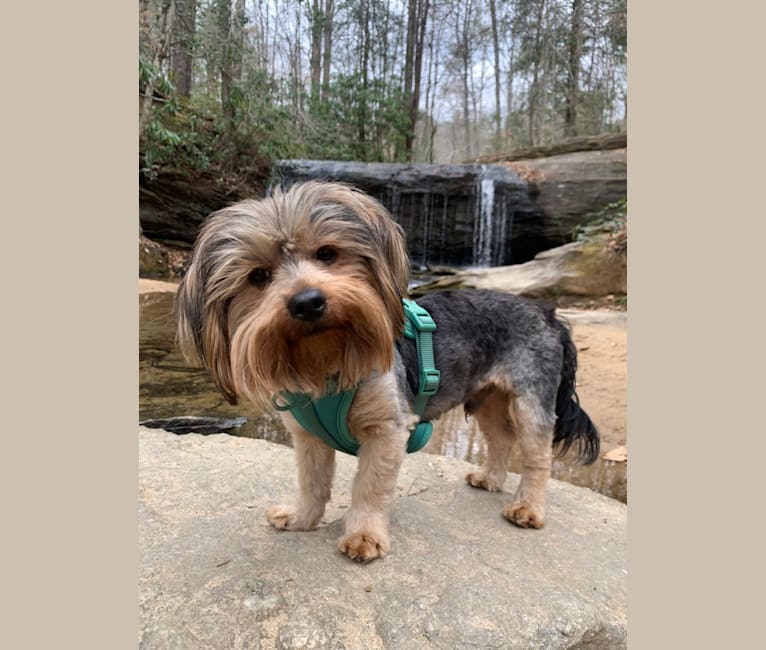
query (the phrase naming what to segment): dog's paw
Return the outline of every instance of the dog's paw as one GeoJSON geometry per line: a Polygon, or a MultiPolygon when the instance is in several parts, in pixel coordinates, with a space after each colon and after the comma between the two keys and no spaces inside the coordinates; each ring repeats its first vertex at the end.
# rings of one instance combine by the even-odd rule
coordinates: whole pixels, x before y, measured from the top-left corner
{"type": "Polygon", "coordinates": [[[521,503],[514,503],[505,505],[502,515],[512,523],[523,528],[542,528],[544,525],[544,512],[533,509],[529,504],[521,503]]]}
{"type": "Polygon", "coordinates": [[[302,531],[314,529],[318,523],[319,517],[310,516],[305,513],[300,513],[295,506],[276,505],[270,508],[266,513],[269,523],[276,528],[280,530],[285,530],[302,531]]]}
{"type": "Polygon", "coordinates": [[[361,562],[367,562],[386,555],[390,548],[389,542],[386,536],[374,535],[369,532],[354,532],[347,534],[340,538],[338,546],[339,551],[353,560],[361,562]]]}
{"type": "Polygon", "coordinates": [[[465,477],[466,482],[473,487],[484,489],[491,492],[495,492],[500,491],[504,482],[504,476],[502,482],[499,478],[487,473],[482,470],[474,472],[469,472],[465,477]]]}

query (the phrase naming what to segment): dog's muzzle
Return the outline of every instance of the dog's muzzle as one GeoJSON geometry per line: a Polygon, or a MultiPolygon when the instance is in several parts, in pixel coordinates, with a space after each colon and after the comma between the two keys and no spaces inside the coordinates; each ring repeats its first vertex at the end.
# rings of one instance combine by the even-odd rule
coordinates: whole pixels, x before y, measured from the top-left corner
{"type": "Polygon", "coordinates": [[[327,304],[326,297],[319,289],[311,288],[302,291],[292,297],[287,304],[287,308],[291,316],[295,319],[308,322],[312,322],[318,320],[324,312],[327,304]]]}

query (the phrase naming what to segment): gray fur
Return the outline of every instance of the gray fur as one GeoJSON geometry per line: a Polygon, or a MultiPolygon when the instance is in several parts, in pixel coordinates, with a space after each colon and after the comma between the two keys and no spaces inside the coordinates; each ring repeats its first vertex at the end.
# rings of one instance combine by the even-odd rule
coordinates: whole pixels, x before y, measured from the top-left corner
{"type": "MultiPolygon", "coordinates": [[[[575,439],[580,443],[580,457],[590,463],[598,452],[598,435],[588,417],[577,404],[577,394],[559,390],[563,380],[565,350],[567,346],[574,350],[568,328],[556,320],[552,307],[510,294],[492,291],[459,290],[431,293],[417,301],[427,309],[436,323],[436,330],[433,335],[435,363],[441,374],[439,390],[428,402],[422,419],[432,421],[451,408],[463,404],[468,414],[479,408],[484,390],[494,386],[506,391],[516,399],[526,403],[529,410],[536,414],[541,429],[549,431],[568,404],[557,404],[557,400],[574,401],[570,408],[583,417],[574,427],[568,421],[558,436],[563,444],[563,453],[575,439]]],[[[394,372],[401,392],[412,406],[418,382],[418,362],[415,342],[401,337],[397,340],[394,372]]]]}

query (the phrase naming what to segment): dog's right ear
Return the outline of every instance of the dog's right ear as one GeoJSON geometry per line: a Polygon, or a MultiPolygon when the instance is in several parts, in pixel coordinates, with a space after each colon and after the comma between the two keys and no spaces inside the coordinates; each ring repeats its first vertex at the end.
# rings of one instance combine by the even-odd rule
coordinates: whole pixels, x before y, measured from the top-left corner
{"type": "Polygon", "coordinates": [[[174,310],[177,328],[177,340],[181,350],[189,361],[201,362],[210,374],[213,381],[230,404],[237,404],[237,396],[231,372],[228,318],[228,301],[217,300],[209,302],[206,295],[207,275],[199,252],[196,248],[193,260],[177,291],[174,310]]]}

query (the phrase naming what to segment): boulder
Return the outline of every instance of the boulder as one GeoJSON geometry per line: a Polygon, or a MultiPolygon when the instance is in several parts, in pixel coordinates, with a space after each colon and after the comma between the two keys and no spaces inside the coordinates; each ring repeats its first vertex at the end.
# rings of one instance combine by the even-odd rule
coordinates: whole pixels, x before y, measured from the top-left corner
{"type": "Polygon", "coordinates": [[[529,257],[547,246],[538,240],[540,216],[529,196],[527,185],[511,167],[479,164],[372,163],[306,160],[282,160],[275,165],[274,178],[285,185],[312,180],[323,180],[349,183],[380,201],[391,213],[404,230],[410,255],[415,263],[427,266],[436,264],[489,266],[529,257]]]}
{"type": "Polygon", "coordinates": [[[141,174],[139,178],[139,207],[140,225],[145,236],[153,240],[180,246],[190,247],[194,241],[200,225],[209,214],[245,197],[220,190],[213,179],[194,180],[188,175],[179,171],[169,170],[160,173],[156,178],[149,179],[141,174]]]}
{"type": "Polygon", "coordinates": [[[406,457],[392,508],[392,549],[387,557],[367,565],[356,564],[338,553],[335,543],[341,532],[341,517],[348,507],[356,459],[339,453],[334,495],[319,529],[308,533],[279,532],[266,524],[265,508],[292,498],[296,480],[292,449],[265,441],[224,435],[178,435],[139,427],[139,645],[142,649],[251,648],[415,649],[434,648],[626,648],[626,505],[573,485],[551,480],[547,524],[542,530],[519,530],[501,517],[501,507],[518,485],[519,476],[509,475],[503,493],[489,493],[468,487],[462,479],[470,464],[421,452],[406,457]]]}
{"type": "MultiPolygon", "coordinates": [[[[415,264],[427,266],[436,264],[492,266],[529,261],[539,252],[570,241],[574,227],[589,223],[603,207],[626,196],[627,180],[626,152],[624,148],[586,151],[488,164],[440,165],[291,160],[281,161],[274,167],[274,179],[288,183],[313,179],[341,181],[354,185],[380,200],[389,209],[406,232],[409,251],[415,264]]],[[[203,220],[211,213],[242,198],[262,197],[261,189],[244,192],[224,192],[214,179],[194,180],[176,171],[163,171],[155,179],[140,178],[140,223],[147,238],[180,246],[190,247],[203,220]]]]}
{"type": "Polygon", "coordinates": [[[627,259],[625,255],[609,253],[605,237],[600,237],[588,242],[574,242],[539,253],[533,260],[522,264],[484,269],[469,269],[422,284],[410,290],[413,296],[420,296],[431,291],[458,288],[492,289],[535,298],[553,298],[564,295],[593,297],[614,294],[625,294],[627,290],[627,259]]]}
{"type": "Polygon", "coordinates": [[[559,244],[569,241],[575,227],[585,225],[595,218],[601,209],[627,196],[627,149],[620,149],[576,152],[540,158],[501,163],[512,169],[528,182],[530,196],[541,215],[539,236],[546,241],[559,244]]]}
{"type": "Polygon", "coordinates": [[[183,276],[191,258],[191,250],[166,245],[152,240],[140,233],[139,238],[139,278],[166,278],[170,279],[183,276]]]}

